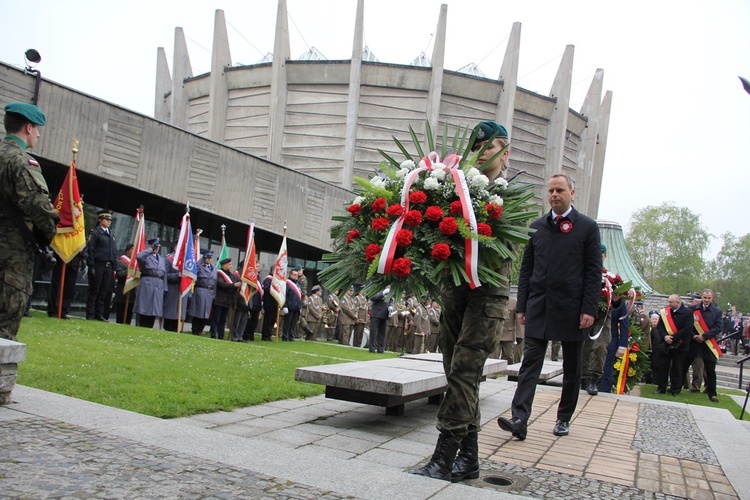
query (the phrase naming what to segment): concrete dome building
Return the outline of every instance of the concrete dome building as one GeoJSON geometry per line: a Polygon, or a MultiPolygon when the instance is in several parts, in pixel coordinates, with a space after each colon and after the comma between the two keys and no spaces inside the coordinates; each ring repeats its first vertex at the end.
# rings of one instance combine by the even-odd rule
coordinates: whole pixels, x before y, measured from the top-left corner
{"type": "Polygon", "coordinates": [[[223,10],[215,11],[211,72],[193,77],[182,27],[175,30],[173,69],[170,75],[164,48],[158,48],[155,118],[212,140],[350,190],[354,176],[367,177],[382,159],[379,148],[401,158],[392,136],[411,144],[408,131],[411,126],[425,145],[425,121],[439,134],[447,123],[450,138],[458,126],[469,127],[482,120],[495,120],[509,128],[513,152],[509,176],[525,170],[523,179],[536,185],[540,202],[548,175],[557,172],[567,173],[577,184],[576,208],[592,217],[597,218],[612,95],[608,90],[603,96],[603,71],[597,69],[581,111],[569,109],[574,47],[567,45],[550,92],[545,96],[517,86],[522,25],[514,23],[498,79],[485,78],[472,63],[455,72],[444,67],[447,4],[441,6],[432,57],[421,54],[411,66],[379,62],[363,44],[364,0],[358,0],[351,60],[327,60],[315,50],[294,61],[290,55],[286,0],[279,0],[272,62],[238,66],[232,64],[223,10]]]}

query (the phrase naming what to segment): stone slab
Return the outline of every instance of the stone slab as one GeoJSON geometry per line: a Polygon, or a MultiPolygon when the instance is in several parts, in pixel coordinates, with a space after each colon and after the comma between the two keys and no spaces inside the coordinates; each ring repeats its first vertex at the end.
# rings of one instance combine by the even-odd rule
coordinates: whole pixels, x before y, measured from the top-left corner
{"type": "Polygon", "coordinates": [[[25,360],[26,344],[0,338],[0,364],[9,364],[20,363],[25,360]]]}
{"type": "MultiPolygon", "coordinates": [[[[545,360],[539,378],[539,383],[545,383],[549,380],[562,374],[563,373],[562,362],[556,361],[545,360]]],[[[517,380],[518,374],[522,363],[515,363],[507,367],[506,376],[511,380],[517,380]]]]}

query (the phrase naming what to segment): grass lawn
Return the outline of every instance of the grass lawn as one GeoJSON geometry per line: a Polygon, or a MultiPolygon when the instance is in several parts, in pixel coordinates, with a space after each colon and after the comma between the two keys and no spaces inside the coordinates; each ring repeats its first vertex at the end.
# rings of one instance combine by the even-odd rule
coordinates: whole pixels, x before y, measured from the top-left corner
{"type": "Polygon", "coordinates": [[[324,393],[324,386],[293,381],[295,369],[299,367],[395,357],[397,353],[373,354],[364,349],[351,348],[323,342],[260,342],[260,334],[252,344],[220,341],[204,337],[73,318],[67,321],[50,318],[38,311],[33,311],[32,316],[23,320],[18,337],[20,342],[27,344],[26,360],[18,366],[18,383],[23,385],[161,418],[172,418],[238,408],[283,399],[313,396],[324,393]]]}
{"type": "MultiPolygon", "coordinates": [[[[683,390],[678,397],[673,396],[668,392],[665,394],[655,394],[656,386],[649,384],[642,384],[638,386],[640,390],[640,397],[666,401],[671,401],[688,404],[705,406],[728,409],[738,420],[742,409],[729,395],[739,395],[744,397],[746,393],[742,391],[717,387],[719,402],[711,402],[705,393],[693,393],[683,390]]],[[[750,407],[749,403],[742,420],[745,421],[750,420],[750,415],[748,411],[750,407]]]]}

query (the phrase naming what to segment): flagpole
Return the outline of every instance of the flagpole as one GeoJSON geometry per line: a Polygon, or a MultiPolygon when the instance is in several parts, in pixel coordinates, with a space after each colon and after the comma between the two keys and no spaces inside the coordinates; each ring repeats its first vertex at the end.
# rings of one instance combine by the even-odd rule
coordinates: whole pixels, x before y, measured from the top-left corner
{"type": "MultiPolygon", "coordinates": [[[[184,321],[182,319],[182,309],[183,299],[181,285],[181,278],[180,283],[178,287],[179,292],[178,297],[178,309],[177,322],[178,320],[177,328],[177,332],[181,334],[184,325],[184,321]]],[[[189,216],[190,207],[189,205],[189,201],[187,201],[186,206],[186,212],[189,216]]],[[[174,255],[175,263],[178,258],[175,251],[175,257],[174,255]]],[[[192,234],[187,237],[192,238],[192,234]]]]}
{"type": "Polygon", "coordinates": [[[66,263],[63,261],[61,273],[59,295],[58,299],[57,318],[61,319],[62,314],[62,310],[63,298],[65,278],[66,268],[66,263]]]}
{"type": "MultiPolygon", "coordinates": [[[[276,328],[276,335],[275,340],[277,344],[279,341],[279,331],[281,326],[280,323],[280,313],[281,307],[277,307],[276,328]]],[[[287,226],[287,222],[286,220],[284,221],[282,242],[283,242],[286,236],[287,226]]],[[[274,270],[274,272],[278,272],[278,270],[274,270]]]]}

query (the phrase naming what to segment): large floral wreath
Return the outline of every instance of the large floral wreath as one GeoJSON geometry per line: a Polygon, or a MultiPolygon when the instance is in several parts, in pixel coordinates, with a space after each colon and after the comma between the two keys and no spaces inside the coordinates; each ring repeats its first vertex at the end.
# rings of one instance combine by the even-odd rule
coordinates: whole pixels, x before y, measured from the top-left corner
{"type": "Polygon", "coordinates": [[[631,322],[630,329],[629,343],[627,348],[623,357],[615,360],[614,367],[614,384],[615,392],[619,394],[629,393],[633,386],[637,385],[650,368],[650,356],[648,352],[642,350],[641,346],[645,344],[644,338],[644,333],[637,322],[631,322]]]}
{"type": "Polygon", "coordinates": [[[385,159],[370,179],[355,178],[357,197],[346,209],[347,214],[332,217],[337,223],[331,228],[334,252],[324,255],[323,261],[332,264],[319,274],[328,289],[347,288],[356,282],[367,282],[363,290],[370,297],[388,286],[395,297],[406,291],[439,298],[439,284],[445,276],[457,286],[467,282],[472,288],[483,285],[499,286],[507,285],[507,279],[500,272],[503,262],[516,256],[517,246],[529,240],[528,222],[537,215],[530,185],[499,177],[492,182],[475,165],[485,148],[474,154],[468,149],[475,136],[466,141],[467,130],[459,128],[450,146],[453,151],[464,151],[463,156],[447,152],[448,143],[444,132],[442,154],[436,154],[431,129],[427,124],[427,136],[430,153],[424,154],[414,131],[410,130],[417,154],[412,156],[397,139],[397,145],[407,159],[399,163],[381,150],[385,159]]]}

